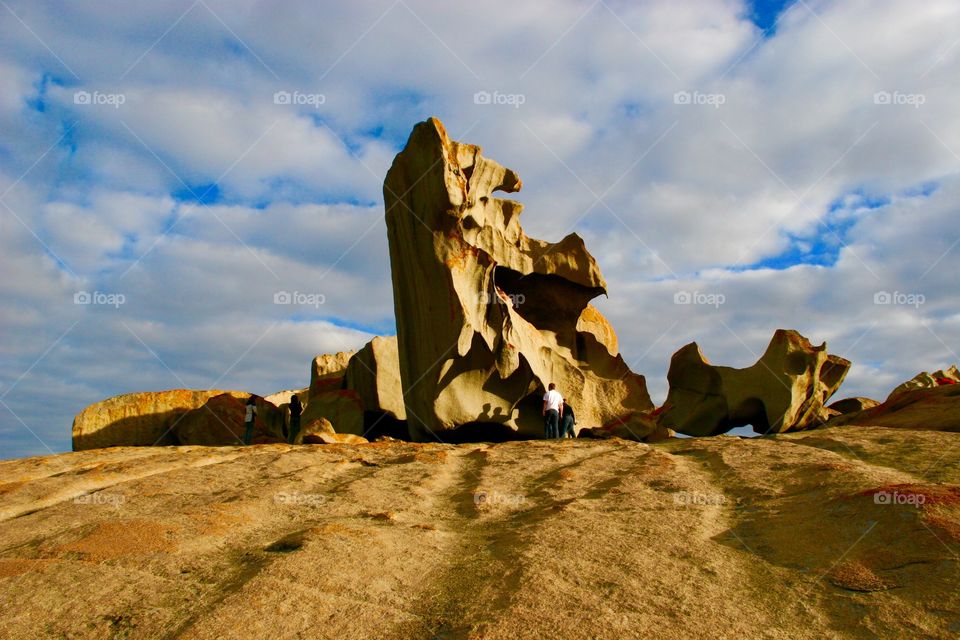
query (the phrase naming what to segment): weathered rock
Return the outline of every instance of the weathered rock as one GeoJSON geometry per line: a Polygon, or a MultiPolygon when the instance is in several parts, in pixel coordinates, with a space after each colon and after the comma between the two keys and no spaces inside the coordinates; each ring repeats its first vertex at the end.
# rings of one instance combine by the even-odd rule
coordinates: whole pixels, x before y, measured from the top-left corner
{"type": "Polygon", "coordinates": [[[364,413],[362,401],[356,391],[342,388],[343,378],[332,378],[325,380],[321,380],[312,390],[301,417],[301,425],[305,425],[322,418],[331,422],[338,433],[349,433],[360,435],[364,434],[364,413]]]}
{"type": "Polygon", "coordinates": [[[878,426],[903,429],[960,432],[960,384],[948,384],[930,388],[909,389],[894,394],[883,403],[859,412],[842,415],[829,421],[828,426],[856,425],[863,426],[878,426]]]}
{"type": "Polygon", "coordinates": [[[365,437],[352,434],[321,432],[308,435],[303,438],[303,444],[364,444],[369,442],[365,437]]]}
{"type": "Polygon", "coordinates": [[[360,434],[364,433],[363,405],[359,395],[354,391],[345,388],[345,378],[349,362],[356,352],[350,351],[316,356],[313,361],[311,371],[311,384],[307,396],[300,398],[304,406],[301,418],[301,426],[322,418],[329,420],[338,432],[360,434]]]}
{"type": "Polygon", "coordinates": [[[808,429],[822,424],[828,416],[823,405],[840,386],[850,366],[848,360],[826,353],[826,342],[817,348],[795,330],[778,330],[761,358],[753,366],[742,369],[710,365],[696,343],[690,343],[673,355],[668,373],[669,393],[659,420],[661,425],[687,435],[706,436],[724,433],[736,427],[750,425],[759,433],[778,433],[808,429]]]}
{"type": "Polygon", "coordinates": [[[661,442],[675,436],[675,432],[657,423],[655,418],[645,412],[618,418],[598,427],[586,427],[578,431],[577,437],[584,438],[600,439],[619,438],[639,442],[661,442]]]}
{"type": "Polygon", "coordinates": [[[879,401],[869,398],[861,397],[846,398],[832,403],[826,408],[836,411],[838,415],[853,413],[865,410],[880,405],[879,401]]]}
{"type": "Polygon", "coordinates": [[[919,373],[911,379],[903,383],[894,389],[889,395],[887,399],[889,401],[896,395],[903,392],[918,389],[922,389],[935,388],[944,384],[956,383],[960,382],[960,372],[955,364],[946,370],[941,369],[932,373],[924,372],[919,373]]]}
{"type": "Polygon", "coordinates": [[[283,408],[289,404],[292,395],[296,394],[302,403],[306,403],[309,393],[309,387],[306,388],[280,391],[266,396],[264,396],[264,400],[278,407],[283,408]]]}
{"type": "Polygon", "coordinates": [[[344,376],[350,359],[354,355],[355,351],[347,351],[334,354],[324,354],[316,356],[312,362],[310,384],[312,390],[318,381],[344,376]]]}
{"type": "MultiPolygon", "coordinates": [[[[241,399],[229,393],[225,393],[211,398],[202,406],[187,412],[177,420],[173,428],[177,445],[225,446],[242,444],[245,428],[246,398],[241,399]]],[[[285,442],[283,435],[283,411],[263,398],[257,398],[257,409],[252,442],[256,444],[285,442]]]]}
{"type": "Polygon", "coordinates": [[[703,640],[718,638],[775,639],[956,638],[960,611],[960,575],[955,554],[960,543],[960,478],[955,433],[843,427],[761,438],[679,438],[654,447],[620,440],[512,442],[498,445],[390,444],[153,449],[124,447],[0,461],[0,601],[8,605],[0,617],[0,639],[52,639],[419,638],[430,637],[703,640]],[[840,591],[878,587],[871,573],[897,588],[867,597],[840,591]]]}
{"type": "Polygon", "coordinates": [[[355,391],[359,395],[365,412],[381,412],[388,413],[397,420],[406,420],[406,415],[400,377],[397,338],[393,337],[376,337],[351,357],[345,372],[345,388],[355,391]]]}
{"type": "Polygon", "coordinates": [[[176,444],[173,427],[177,420],[186,412],[200,407],[212,397],[227,394],[245,400],[249,397],[248,393],[238,391],[173,389],[166,391],[132,393],[115,396],[86,407],[74,419],[72,431],[73,447],[75,451],[114,446],[143,446],[176,444]]]}
{"type": "Polygon", "coordinates": [[[594,425],[653,408],[642,376],[632,373],[616,351],[616,340],[603,317],[587,303],[607,290],[601,272],[579,236],[572,234],[554,244],[526,237],[520,225],[521,204],[492,196],[495,191],[516,192],[522,185],[516,173],[482,156],[480,147],[450,140],[438,119],[416,124],[404,150],[395,159],[383,184],[398,334],[400,371],[411,436],[421,440],[434,439],[459,427],[476,428],[491,435],[513,430],[531,436],[542,434],[541,401],[545,386],[552,381],[577,408],[579,422],[594,425]]]}
{"type": "Polygon", "coordinates": [[[305,438],[322,433],[336,433],[330,421],[325,418],[320,418],[311,421],[303,425],[300,431],[292,444],[301,444],[305,443],[305,438]]]}

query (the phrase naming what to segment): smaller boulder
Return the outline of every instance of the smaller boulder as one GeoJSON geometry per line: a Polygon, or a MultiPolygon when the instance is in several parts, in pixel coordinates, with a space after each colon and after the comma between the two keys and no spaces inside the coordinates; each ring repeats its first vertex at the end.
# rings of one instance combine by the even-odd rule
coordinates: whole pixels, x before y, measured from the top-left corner
{"type": "Polygon", "coordinates": [[[949,384],[931,388],[920,388],[903,391],[894,395],[883,403],[860,412],[842,415],[830,421],[827,426],[859,425],[918,430],[930,430],[954,432],[960,432],[960,384],[949,384]]]}
{"type": "Polygon", "coordinates": [[[889,401],[899,394],[908,391],[919,389],[928,389],[960,382],[960,371],[955,364],[949,368],[944,370],[943,369],[929,373],[925,371],[920,373],[896,387],[887,397],[887,401],[889,401]]]}
{"type": "Polygon", "coordinates": [[[303,444],[365,444],[369,442],[366,438],[352,434],[341,434],[335,433],[321,432],[308,435],[303,438],[303,444]]]}
{"type": "Polygon", "coordinates": [[[837,412],[837,415],[843,415],[857,412],[872,408],[880,404],[880,402],[871,398],[861,397],[852,397],[836,401],[830,404],[827,408],[837,412]]]}
{"type": "Polygon", "coordinates": [[[308,443],[306,438],[322,433],[335,433],[334,426],[325,418],[318,418],[308,423],[302,427],[293,444],[301,444],[308,443]]]}
{"type": "MultiPolygon", "coordinates": [[[[226,446],[242,444],[245,431],[245,401],[230,393],[224,393],[208,399],[202,406],[186,412],[176,423],[173,428],[176,442],[181,445],[226,446]]],[[[254,423],[253,444],[284,442],[282,435],[283,416],[279,408],[261,398],[257,398],[257,413],[254,423]]]]}

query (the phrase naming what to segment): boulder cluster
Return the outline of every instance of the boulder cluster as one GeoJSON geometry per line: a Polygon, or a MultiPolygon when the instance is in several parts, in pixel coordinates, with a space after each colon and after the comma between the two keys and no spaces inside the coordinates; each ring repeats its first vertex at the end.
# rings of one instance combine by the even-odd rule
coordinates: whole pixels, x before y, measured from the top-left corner
{"type": "MultiPolygon", "coordinates": [[[[577,233],[552,243],[527,237],[520,224],[521,203],[494,194],[519,192],[522,184],[517,173],[483,156],[481,147],[450,140],[441,122],[433,118],[417,124],[386,175],[384,193],[397,331],[396,337],[376,337],[358,351],[316,356],[308,388],[258,397],[254,444],[291,440],[297,443],[361,442],[376,438],[454,442],[503,440],[542,437],[541,399],[548,383],[555,383],[576,412],[580,436],[656,441],[673,435],[712,436],[749,424],[760,434],[807,430],[826,424],[863,424],[960,430],[956,409],[960,398],[957,367],[918,376],[898,387],[885,403],[855,397],[828,405],[852,364],[791,330],[777,330],[761,359],[744,370],[710,364],[694,342],[674,353],[668,371],[669,392],[663,407],[655,407],[647,391],[645,377],[631,370],[620,354],[614,329],[590,301],[608,291],[598,265],[577,233]],[[299,434],[290,434],[288,405],[295,392],[304,406],[299,434]]],[[[242,442],[245,392],[177,390],[120,395],[87,407],[73,421],[74,450],[123,445],[228,445],[242,442]]]]}

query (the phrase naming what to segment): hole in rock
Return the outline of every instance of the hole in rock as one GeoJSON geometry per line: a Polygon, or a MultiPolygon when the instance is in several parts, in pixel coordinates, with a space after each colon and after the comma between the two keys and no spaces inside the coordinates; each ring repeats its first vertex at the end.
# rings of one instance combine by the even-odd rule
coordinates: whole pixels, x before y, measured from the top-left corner
{"type": "Polygon", "coordinates": [[[770,429],[770,425],[767,416],[765,406],[761,400],[757,398],[750,398],[740,403],[735,410],[731,412],[730,418],[717,433],[725,433],[741,427],[751,426],[754,432],[761,435],[767,434],[770,429]]]}
{"type": "Polygon", "coordinates": [[[506,267],[496,266],[494,273],[494,284],[510,298],[517,313],[539,329],[551,330],[573,339],[573,333],[580,315],[590,300],[600,294],[602,290],[578,285],[559,276],[534,273],[525,275],[506,267]]]}

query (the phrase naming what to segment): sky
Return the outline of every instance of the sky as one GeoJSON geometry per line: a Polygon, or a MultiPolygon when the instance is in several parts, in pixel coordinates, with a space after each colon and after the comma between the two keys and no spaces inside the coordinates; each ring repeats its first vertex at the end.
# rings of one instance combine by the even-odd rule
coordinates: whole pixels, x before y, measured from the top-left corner
{"type": "Polygon", "coordinates": [[[263,394],[307,385],[313,356],[360,347],[373,336],[395,333],[382,189],[385,172],[415,123],[436,115],[455,139],[483,146],[485,155],[520,173],[525,232],[553,242],[574,231],[583,237],[606,277],[609,294],[595,301],[619,334],[622,355],[634,371],[644,374],[654,402],[663,402],[670,355],[693,340],[715,365],[753,365],[777,328],[792,328],[854,363],[837,398],[862,395],[882,399],[901,381],[960,361],[960,306],[955,269],[960,255],[960,118],[960,1],[923,1],[565,0],[549,3],[376,0],[346,3],[193,0],[155,2],[0,0],[0,459],[69,451],[72,417],[89,404],[120,393],[185,387],[234,389],[263,394]]]}

